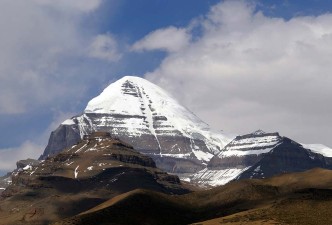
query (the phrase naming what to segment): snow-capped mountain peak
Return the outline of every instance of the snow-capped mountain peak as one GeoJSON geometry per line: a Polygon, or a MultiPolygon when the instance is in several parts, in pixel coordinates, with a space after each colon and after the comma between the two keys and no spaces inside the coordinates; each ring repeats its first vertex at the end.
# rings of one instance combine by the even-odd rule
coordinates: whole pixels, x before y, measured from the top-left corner
{"type": "Polygon", "coordinates": [[[129,124],[132,126],[143,127],[146,125],[152,133],[155,133],[153,124],[154,120],[158,119],[163,122],[165,126],[171,124],[178,130],[180,130],[184,133],[200,132],[202,130],[209,130],[208,125],[206,124],[192,113],[182,106],[166,92],[156,85],[140,77],[126,76],[108,86],[101,94],[90,101],[83,113],[110,114],[120,114],[124,116],[145,117],[144,124],[129,124]]]}
{"type": "Polygon", "coordinates": [[[63,138],[63,136],[72,136],[63,140],[61,146],[53,146],[52,136],[50,142],[44,153],[44,157],[58,151],[82,138],[87,134],[98,131],[103,131],[110,132],[113,136],[122,140],[132,145],[136,149],[153,157],[159,166],[168,171],[184,171],[195,172],[200,169],[229,142],[232,138],[221,133],[212,131],[207,124],[183,106],[164,90],[156,85],[140,77],[126,76],[109,85],[101,94],[89,101],[82,115],[76,116],[63,122],[61,126],[58,128],[59,136],[54,133],[54,140],[63,138]],[[186,160],[191,162],[184,164],[177,164],[182,160],[186,160]]]}

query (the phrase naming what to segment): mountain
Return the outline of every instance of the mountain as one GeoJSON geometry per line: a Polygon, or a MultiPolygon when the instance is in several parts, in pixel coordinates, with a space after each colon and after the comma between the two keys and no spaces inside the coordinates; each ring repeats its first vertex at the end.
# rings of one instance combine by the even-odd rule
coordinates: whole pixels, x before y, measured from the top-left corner
{"type": "Polygon", "coordinates": [[[12,182],[12,175],[17,173],[19,171],[24,170],[31,167],[31,166],[35,166],[39,164],[40,162],[40,161],[33,159],[29,159],[31,158],[24,160],[20,160],[16,163],[17,169],[11,172],[9,172],[5,175],[1,177],[0,178],[0,195],[12,182]]]}
{"type": "Polygon", "coordinates": [[[332,169],[332,162],[331,153],[327,148],[317,147],[313,150],[305,148],[313,145],[302,145],[286,137],[279,136],[279,133],[266,133],[263,131],[259,130],[249,134],[238,136],[223,148],[218,155],[216,155],[211,159],[206,168],[190,176],[190,181],[201,185],[215,186],[224,184],[235,179],[258,178],[263,178],[270,177],[284,173],[299,172],[318,167],[328,169],[332,169]]]}
{"type": "Polygon", "coordinates": [[[119,140],[112,138],[109,133],[99,132],[90,135],[86,135],[83,140],[55,155],[50,157],[38,164],[30,165],[17,169],[12,175],[12,183],[2,192],[0,202],[0,224],[12,225],[31,224],[48,224],[59,219],[65,218],[76,215],[100,204],[120,194],[137,189],[142,189],[154,191],[170,195],[183,194],[190,192],[187,188],[182,185],[178,177],[174,175],[170,175],[156,167],[155,163],[151,158],[136,151],[129,145],[119,140]]]}
{"type": "Polygon", "coordinates": [[[153,158],[159,167],[169,172],[184,173],[194,173],[205,168],[210,159],[215,155],[232,139],[224,134],[211,131],[208,125],[201,120],[186,108],[182,106],[167,93],[159,87],[142,78],[126,76],[108,86],[101,94],[90,101],[82,114],[68,119],[61,124],[56,130],[52,132],[47,146],[40,159],[45,159],[76,143],[89,133],[99,131],[111,132],[112,136],[132,145],[135,149],[153,158]]]}
{"type": "MultiPolygon", "coordinates": [[[[136,151],[129,145],[117,139],[112,138],[109,133],[100,132],[84,136],[82,141],[39,163],[31,165],[32,161],[22,161],[21,167],[12,176],[12,183],[2,194],[0,200],[0,224],[13,225],[40,225],[44,224],[63,225],[115,224],[120,225],[135,225],[204,224],[331,224],[330,209],[332,205],[332,170],[316,169],[299,173],[289,173],[262,179],[248,179],[233,181],[225,185],[208,190],[192,191],[182,184],[177,176],[167,174],[156,167],[155,163],[151,158],[136,151]]],[[[284,144],[295,144],[289,140],[282,140],[275,148],[279,147],[284,144]]]]}
{"type": "Polygon", "coordinates": [[[10,185],[12,181],[11,180],[11,174],[10,172],[5,175],[1,177],[0,178],[0,194],[10,185]]]}
{"type": "Polygon", "coordinates": [[[269,177],[280,174],[285,173],[296,172],[300,172],[319,167],[320,168],[332,169],[332,157],[324,157],[324,155],[316,153],[309,149],[304,148],[301,144],[297,143],[289,138],[283,137],[279,145],[274,148],[269,152],[260,160],[247,170],[240,174],[237,179],[256,178],[262,178],[269,177]]]}
{"type": "Polygon", "coordinates": [[[253,177],[261,178],[287,172],[295,172],[316,167],[331,168],[330,163],[332,155],[332,150],[322,145],[302,145],[279,135],[279,133],[269,133],[259,130],[249,134],[237,136],[233,139],[230,135],[212,131],[209,126],[187,109],[182,106],[167,93],[159,87],[142,78],[126,76],[108,86],[101,94],[90,101],[82,114],[66,120],[51,134],[48,144],[40,159],[45,159],[76,143],[86,135],[98,131],[110,132],[112,136],[130,144],[136,150],[148,156],[152,157],[158,167],[168,172],[175,173],[182,179],[199,185],[210,186],[222,185],[232,180],[253,177]],[[291,166],[284,162],[288,160],[300,161],[300,165],[291,166]],[[267,167],[275,164],[273,160],[284,160],[272,169],[267,167]]]}
{"type": "Polygon", "coordinates": [[[315,169],[301,173],[286,174],[267,179],[256,179],[236,181],[210,190],[200,191],[178,196],[172,196],[145,190],[137,190],[126,193],[109,200],[76,216],[64,219],[53,224],[61,225],[115,224],[124,225],[134,224],[141,225],[167,225],[202,224],[206,225],[219,224],[229,224],[233,225],[248,224],[261,224],[265,225],[276,224],[294,224],[323,225],[332,223],[330,212],[332,205],[332,170],[315,169]]]}

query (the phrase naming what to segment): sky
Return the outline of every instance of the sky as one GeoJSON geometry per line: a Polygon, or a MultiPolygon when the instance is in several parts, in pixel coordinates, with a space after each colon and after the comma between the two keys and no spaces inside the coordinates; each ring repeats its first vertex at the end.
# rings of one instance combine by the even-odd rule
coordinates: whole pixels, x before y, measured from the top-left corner
{"type": "Polygon", "coordinates": [[[82,112],[88,101],[97,95],[112,82],[126,75],[133,75],[143,77],[166,89],[180,102],[214,128],[228,133],[245,134],[260,129],[270,132],[276,131],[301,143],[319,143],[332,147],[332,98],[332,2],[323,0],[300,1],[296,0],[231,0],[227,1],[213,0],[138,0],[0,0],[0,172],[14,169],[16,160],[28,158],[38,158],[46,146],[50,133],[64,120],[82,112]]]}

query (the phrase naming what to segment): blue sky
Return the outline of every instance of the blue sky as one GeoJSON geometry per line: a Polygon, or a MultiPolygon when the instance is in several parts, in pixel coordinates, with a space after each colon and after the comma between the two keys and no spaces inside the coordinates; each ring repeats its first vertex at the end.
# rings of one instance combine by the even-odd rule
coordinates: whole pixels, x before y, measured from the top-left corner
{"type": "Polygon", "coordinates": [[[332,146],[329,114],[332,110],[328,103],[332,94],[327,87],[331,82],[329,59],[332,53],[328,47],[331,39],[317,37],[317,33],[326,38],[330,32],[332,2],[322,0],[302,1],[266,1],[172,0],[141,0],[137,1],[121,0],[60,0],[56,2],[49,0],[1,1],[0,14],[0,23],[0,97],[0,127],[2,131],[0,141],[0,170],[8,170],[17,158],[34,157],[41,153],[50,133],[65,119],[82,112],[88,102],[110,83],[125,75],[135,75],[145,77],[172,92],[177,88],[176,98],[204,120],[219,129],[240,134],[261,128],[270,131],[277,131],[302,143],[320,143],[332,146]],[[183,60],[182,70],[173,71],[179,60],[183,60]],[[191,60],[198,60],[204,56],[203,64],[193,65],[191,60]],[[211,49],[206,42],[215,42],[216,48],[211,49]],[[219,47],[226,43],[232,47],[219,47]],[[197,73],[190,72],[193,67],[197,73]],[[239,54],[245,52],[250,55],[239,54]],[[8,158],[9,153],[14,156],[8,158]]]}

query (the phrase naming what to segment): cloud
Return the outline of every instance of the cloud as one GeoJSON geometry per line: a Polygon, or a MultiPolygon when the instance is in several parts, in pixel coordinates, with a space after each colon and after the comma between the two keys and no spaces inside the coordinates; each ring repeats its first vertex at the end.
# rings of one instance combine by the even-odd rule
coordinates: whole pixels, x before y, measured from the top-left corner
{"type": "MultiPolygon", "coordinates": [[[[194,36],[194,29],[198,29],[202,32],[184,48],[180,48],[175,52],[170,52],[157,69],[144,75],[146,78],[165,88],[194,112],[216,128],[241,134],[261,128],[270,131],[279,131],[282,135],[286,135],[304,143],[319,142],[332,146],[330,135],[332,123],[330,116],[332,112],[331,100],[332,92],[332,56],[332,14],[325,14],[317,16],[295,17],[287,21],[281,18],[265,16],[262,12],[256,10],[255,5],[242,1],[224,1],[212,7],[209,13],[203,18],[196,21],[195,27],[173,28],[173,30],[186,30],[194,36]]],[[[137,49],[153,50],[158,47],[144,47],[141,43],[142,47],[137,49]]],[[[142,40],[150,40],[151,32],[142,40]]],[[[168,44],[168,39],[164,38],[164,42],[168,44]]],[[[164,44],[158,43],[159,48],[164,44]]]]}
{"type": "Polygon", "coordinates": [[[44,6],[51,7],[57,10],[70,11],[74,11],[87,12],[92,11],[96,9],[100,6],[101,2],[101,0],[56,0],[58,1],[50,0],[33,0],[31,1],[39,5],[44,6]]]}
{"type": "MultiPolygon", "coordinates": [[[[53,121],[41,134],[8,148],[8,143],[4,140],[4,147],[0,147],[0,171],[14,168],[17,160],[27,158],[38,158],[45,146],[51,131],[64,120],[64,116],[69,117],[78,113],[58,113],[64,110],[71,111],[76,111],[80,101],[91,87],[91,80],[97,85],[105,79],[109,79],[110,70],[108,65],[110,61],[105,62],[105,58],[109,61],[111,52],[110,45],[117,46],[117,40],[108,34],[100,34],[96,31],[97,27],[90,28],[83,25],[87,18],[97,12],[102,2],[101,0],[61,0],[57,1],[41,0],[14,1],[5,0],[1,2],[0,13],[0,117],[9,118],[14,114],[20,114],[24,117],[32,118],[33,121],[38,121],[37,127],[42,127],[46,124],[48,119],[53,121]],[[94,50],[101,52],[101,57],[91,57],[91,46],[102,47],[94,50]],[[103,41],[104,45],[97,45],[103,41]]],[[[18,133],[25,132],[21,125],[13,124],[9,130],[12,132],[19,127],[18,133]]]]}
{"type": "Polygon", "coordinates": [[[109,34],[99,35],[95,37],[90,46],[89,52],[90,56],[94,58],[106,60],[111,62],[116,61],[117,61],[121,58],[121,54],[118,52],[118,48],[116,40],[109,34]]]}
{"type": "Polygon", "coordinates": [[[186,47],[189,43],[191,38],[186,29],[181,28],[177,28],[172,26],[163,29],[159,29],[150,33],[147,35],[142,39],[133,44],[132,49],[134,51],[142,51],[157,50],[161,50],[171,52],[175,52],[186,47]]]}
{"type": "Polygon", "coordinates": [[[52,131],[56,129],[62,122],[76,114],[77,113],[71,112],[64,112],[58,111],[53,114],[53,117],[48,127],[42,132],[32,139],[24,141],[23,143],[17,146],[8,148],[0,148],[0,176],[4,171],[8,172],[16,168],[16,162],[20,160],[30,158],[34,159],[38,159],[41,154],[42,154],[45,147],[52,131]]]}
{"type": "Polygon", "coordinates": [[[33,158],[38,158],[40,155],[42,150],[42,146],[36,144],[30,141],[25,141],[22,145],[16,148],[14,148],[0,149],[0,171],[10,171],[16,168],[16,162],[22,159],[33,158]]]}
{"type": "Polygon", "coordinates": [[[62,103],[67,101],[69,95],[73,98],[78,98],[83,95],[87,88],[89,80],[93,79],[98,68],[96,60],[91,58],[90,46],[94,47],[92,54],[99,58],[114,59],[119,55],[113,48],[116,44],[116,40],[108,35],[95,34],[95,30],[83,29],[82,25],[87,15],[93,13],[101,4],[100,0],[65,0],[56,1],[40,0],[12,1],[6,0],[1,2],[0,15],[0,114],[16,114],[30,112],[45,108],[59,107],[62,103]]]}

